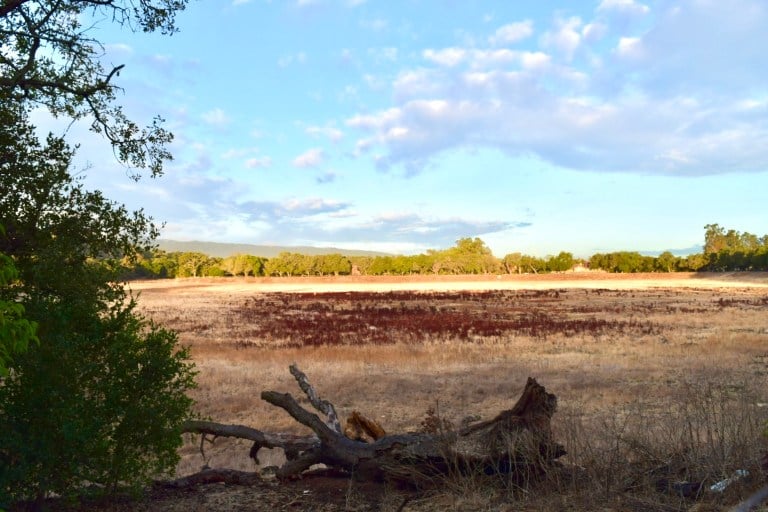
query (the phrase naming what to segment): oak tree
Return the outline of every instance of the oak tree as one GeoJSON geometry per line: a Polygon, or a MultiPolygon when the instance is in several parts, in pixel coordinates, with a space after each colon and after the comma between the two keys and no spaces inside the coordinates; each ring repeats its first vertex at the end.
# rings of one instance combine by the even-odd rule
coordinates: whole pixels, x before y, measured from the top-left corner
{"type": "Polygon", "coordinates": [[[8,228],[0,241],[0,251],[11,257],[19,279],[0,285],[0,304],[10,303],[23,307],[24,319],[37,325],[37,343],[29,344],[25,352],[14,354],[0,388],[0,509],[20,500],[41,500],[51,494],[64,495],[80,494],[84,483],[98,484],[111,491],[122,485],[141,486],[150,476],[173,470],[178,459],[181,423],[190,416],[191,399],[186,395],[194,385],[194,370],[187,350],[178,346],[176,334],[149,322],[136,313],[134,300],[117,280],[123,258],[146,248],[157,232],[149,218],[106,199],[100,192],[87,190],[69,171],[73,152],[62,139],[51,136],[41,144],[19,105],[1,104],[0,109],[0,145],[6,158],[0,161],[0,211],[0,223],[8,228]]]}
{"type": "Polygon", "coordinates": [[[109,142],[120,160],[133,169],[137,178],[141,169],[149,169],[154,176],[162,172],[163,162],[172,158],[166,146],[172,139],[172,134],[162,126],[163,119],[156,117],[149,126],[143,128],[127,116],[116,100],[116,94],[120,89],[115,81],[124,69],[123,64],[105,68],[101,61],[104,51],[102,44],[92,35],[93,29],[101,23],[119,24],[129,30],[170,34],[176,31],[175,16],[186,7],[187,0],[4,0],[0,6],[0,102],[23,102],[46,107],[53,115],[75,120],[88,119],[93,131],[103,135],[109,142]]]}

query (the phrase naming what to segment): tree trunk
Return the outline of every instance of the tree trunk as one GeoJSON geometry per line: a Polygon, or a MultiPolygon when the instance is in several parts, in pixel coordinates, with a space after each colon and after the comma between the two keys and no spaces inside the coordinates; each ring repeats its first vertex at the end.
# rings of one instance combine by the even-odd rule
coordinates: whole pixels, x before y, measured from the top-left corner
{"type": "Polygon", "coordinates": [[[244,426],[216,424],[212,422],[190,421],[184,427],[184,432],[195,432],[205,435],[238,437],[255,441],[250,454],[255,459],[260,447],[280,447],[286,451],[287,461],[277,472],[278,479],[298,476],[312,465],[320,463],[333,468],[343,470],[361,479],[390,479],[415,483],[424,482],[438,475],[478,472],[488,474],[503,473],[518,481],[523,481],[543,472],[559,457],[565,454],[563,447],[553,441],[550,421],[556,409],[557,399],[534,379],[529,377],[521,396],[512,408],[501,412],[495,418],[454,429],[432,413],[423,423],[424,431],[400,434],[386,435],[381,427],[355,412],[348,422],[346,432],[359,431],[361,425],[374,440],[370,443],[348,438],[342,431],[335,409],[331,403],[319,398],[304,374],[293,364],[290,370],[315,409],[323,413],[324,419],[300,406],[291,394],[266,391],[261,394],[262,399],[288,412],[297,422],[310,428],[315,436],[290,436],[283,434],[268,434],[244,426]]]}

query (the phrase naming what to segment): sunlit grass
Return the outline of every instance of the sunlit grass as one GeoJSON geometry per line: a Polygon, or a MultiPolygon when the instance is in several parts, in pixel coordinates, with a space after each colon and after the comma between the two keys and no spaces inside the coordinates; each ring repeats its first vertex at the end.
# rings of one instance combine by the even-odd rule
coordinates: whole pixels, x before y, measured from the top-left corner
{"type": "MultiPolygon", "coordinates": [[[[350,317],[331,315],[349,310],[353,301],[370,297],[275,295],[263,297],[280,309],[241,313],[254,299],[246,292],[226,293],[226,287],[215,293],[197,294],[145,289],[139,303],[157,321],[180,330],[182,341],[190,345],[200,373],[195,397],[199,415],[226,423],[239,423],[270,431],[302,431],[285,413],[259,400],[262,390],[298,391],[286,367],[295,362],[306,373],[322,396],[334,402],[343,418],[354,409],[380,422],[390,432],[416,430],[429,407],[437,405],[444,418],[455,422],[472,413],[488,418],[513,404],[530,375],[558,396],[560,410],[552,420],[557,437],[570,453],[563,461],[572,472],[551,477],[559,497],[540,497],[539,506],[558,511],[564,495],[589,508],[616,491],[640,497],[659,509],[675,499],[653,488],[657,479],[647,467],[677,456],[682,478],[717,479],[744,465],[758,475],[757,461],[764,441],[761,433],[768,409],[757,404],[768,403],[768,291],[757,288],[608,290],[588,289],[517,293],[517,301],[499,303],[500,295],[419,295],[420,306],[433,308],[437,326],[442,312],[484,319],[498,318],[504,305],[543,311],[550,317],[564,320],[600,318],[607,330],[515,332],[511,330],[484,336],[472,331],[453,337],[443,332],[417,339],[406,332],[420,327],[404,313],[402,322],[390,327],[406,341],[372,345],[362,336],[353,343],[296,345],[272,323],[290,315],[304,316],[307,304],[325,304],[323,321],[301,323],[308,340],[313,328],[324,329],[350,317]],[[248,345],[237,341],[251,335],[257,321],[262,332],[276,332],[248,345]]],[[[253,469],[246,444],[220,440],[204,448],[210,466],[253,469]]],[[[179,473],[195,472],[203,463],[197,438],[184,447],[179,473]]],[[[414,307],[405,296],[378,296],[390,316],[414,307]]],[[[356,321],[377,326],[373,308],[356,321]]],[[[264,464],[280,462],[278,455],[262,458],[264,464]]],[[[462,490],[465,502],[474,499],[462,490]]]]}

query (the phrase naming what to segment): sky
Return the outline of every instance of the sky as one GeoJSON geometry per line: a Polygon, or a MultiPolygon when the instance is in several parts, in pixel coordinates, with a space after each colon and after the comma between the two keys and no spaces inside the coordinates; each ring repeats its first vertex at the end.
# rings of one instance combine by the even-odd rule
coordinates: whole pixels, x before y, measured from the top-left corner
{"type": "Polygon", "coordinates": [[[163,225],[162,238],[277,245],[305,245],[411,254],[453,246],[460,237],[481,237],[499,258],[512,251],[546,257],[566,250],[578,257],[618,251],[699,253],[707,223],[761,235],[768,233],[768,4],[761,0],[598,1],[336,0],[193,0],[176,21],[180,31],[171,37],[131,32],[101,21],[94,24],[90,34],[104,44],[104,66],[125,64],[117,83],[124,91],[117,97],[133,120],[146,124],[160,114],[176,137],[170,148],[174,155],[162,178],[132,182],[105,142],[88,133],[86,125],[69,129],[69,137],[80,144],[77,163],[88,184],[131,208],[142,208],[163,225]]]}

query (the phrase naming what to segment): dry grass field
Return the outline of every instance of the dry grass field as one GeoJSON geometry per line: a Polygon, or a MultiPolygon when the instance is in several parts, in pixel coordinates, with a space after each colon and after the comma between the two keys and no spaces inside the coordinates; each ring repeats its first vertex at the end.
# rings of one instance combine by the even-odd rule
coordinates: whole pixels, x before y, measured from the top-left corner
{"type": "MultiPolygon", "coordinates": [[[[298,392],[287,365],[296,362],[323,397],[333,402],[344,418],[354,409],[380,422],[390,433],[417,429],[430,406],[451,423],[473,413],[488,418],[513,404],[530,375],[558,396],[559,407],[553,421],[556,438],[569,450],[561,467],[526,489],[509,485],[495,477],[475,476],[451,478],[415,496],[384,486],[374,488],[342,479],[231,489],[218,486],[185,494],[155,495],[147,510],[522,510],[726,510],[765,481],[759,462],[765,447],[762,433],[768,414],[768,284],[767,274],[729,274],[615,275],[588,273],[539,276],[502,276],[454,278],[197,279],[130,283],[144,314],[179,332],[182,344],[189,345],[198,368],[197,413],[218,422],[242,424],[269,431],[302,432],[285,413],[259,400],[262,390],[298,392]],[[745,468],[750,474],[719,493],[709,491],[709,486],[745,468]],[[697,496],[683,497],[697,483],[703,483],[697,496]]],[[[188,439],[178,474],[196,472],[203,464],[255,471],[246,444],[219,439],[200,453],[199,439],[188,439]]],[[[262,458],[262,465],[280,463],[281,453],[262,458]]]]}

